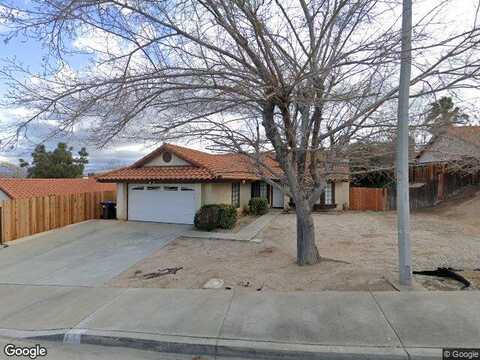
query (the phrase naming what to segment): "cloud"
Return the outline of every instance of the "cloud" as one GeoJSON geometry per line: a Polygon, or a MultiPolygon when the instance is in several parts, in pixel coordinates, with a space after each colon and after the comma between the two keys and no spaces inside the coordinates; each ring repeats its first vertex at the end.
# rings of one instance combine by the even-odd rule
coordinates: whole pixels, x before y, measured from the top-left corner
{"type": "Polygon", "coordinates": [[[105,53],[107,52],[117,54],[122,54],[124,46],[118,37],[113,36],[105,31],[88,26],[83,26],[77,31],[77,35],[75,39],[72,43],[72,46],[78,50],[80,50],[94,53],[96,52],[105,53]]]}
{"type": "MultiPolygon", "coordinates": [[[[79,151],[81,147],[85,146],[89,155],[89,163],[86,167],[85,172],[95,172],[103,170],[109,170],[126,166],[131,164],[150,151],[145,147],[140,147],[133,149],[118,148],[112,147],[104,149],[99,149],[84,143],[73,137],[63,137],[49,140],[45,142],[46,147],[50,150],[56,147],[58,142],[65,142],[69,145],[74,147],[75,154],[79,151]]],[[[30,155],[36,145],[32,139],[30,142],[21,141],[16,147],[6,151],[0,152],[0,161],[6,161],[18,165],[19,159],[22,158],[28,161],[30,160],[30,155]]]]}
{"type": "MultiPolygon", "coordinates": [[[[125,166],[129,165],[150,151],[152,149],[146,144],[138,144],[118,143],[102,149],[99,149],[89,142],[89,129],[84,127],[75,129],[75,131],[56,135],[50,138],[52,131],[57,129],[57,122],[53,120],[43,120],[32,123],[28,128],[24,136],[11,148],[0,150],[0,161],[6,161],[17,165],[20,157],[28,161],[36,145],[40,143],[44,143],[48,149],[54,149],[59,142],[65,142],[69,145],[74,147],[74,153],[78,152],[81,147],[86,147],[89,157],[89,163],[86,168],[86,172],[94,172],[100,170],[106,170],[125,166]]],[[[5,135],[6,129],[14,130],[14,126],[19,120],[31,114],[28,109],[16,108],[4,108],[0,110],[0,123],[2,130],[2,135],[5,135]]]]}
{"type": "MultiPolygon", "coordinates": [[[[87,172],[90,172],[110,170],[130,165],[150,151],[145,146],[137,145],[132,146],[125,146],[113,147],[99,151],[94,149],[90,153],[90,162],[87,166],[87,172]]],[[[90,151],[88,147],[86,151],[90,151]]]]}
{"type": "Polygon", "coordinates": [[[0,155],[0,162],[12,162],[10,161],[11,159],[5,156],[0,155]]]}

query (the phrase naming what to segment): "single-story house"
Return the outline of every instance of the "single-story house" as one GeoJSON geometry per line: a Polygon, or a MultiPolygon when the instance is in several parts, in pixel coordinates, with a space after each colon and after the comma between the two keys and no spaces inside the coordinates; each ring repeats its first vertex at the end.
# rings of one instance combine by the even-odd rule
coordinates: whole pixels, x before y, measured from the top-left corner
{"type": "Polygon", "coordinates": [[[7,200],[12,200],[53,195],[72,194],[77,193],[92,192],[115,191],[116,187],[114,183],[103,183],[97,182],[95,178],[81,179],[41,179],[19,178],[0,178],[0,201],[7,200]]]}
{"type": "Polygon", "coordinates": [[[468,185],[480,183],[480,126],[455,126],[451,125],[443,129],[433,136],[429,142],[418,154],[416,160],[416,166],[410,170],[410,178],[412,182],[419,183],[436,183],[437,201],[441,201],[449,195],[457,192],[459,188],[468,185]]]}
{"type": "MultiPolygon", "coordinates": [[[[171,144],[164,144],[132,165],[97,177],[99,182],[117,182],[117,219],[128,220],[192,224],[196,212],[202,205],[219,203],[232,204],[239,210],[246,206],[252,197],[266,197],[272,208],[283,208],[290,202],[279,189],[261,180],[247,156],[238,154],[213,154],[171,144]]],[[[343,209],[348,208],[349,196],[349,183],[348,174],[334,179],[330,179],[320,204],[332,208],[343,209]]],[[[271,176],[272,180],[278,179],[281,172],[277,162],[269,156],[269,166],[276,174],[271,176]]]]}
{"type": "MultiPolygon", "coordinates": [[[[395,170],[396,138],[382,141],[367,141],[351,143],[347,149],[350,170],[352,175],[351,178],[351,186],[366,187],[373,187],[382,188],[392,184],[395,180],[395,170]]],[[[409,160],[410,166],[415,165],[415,138],[409,137],[409,160]]]]}
{"type": "Polygon", "coordinates": [[[428,144],[421,150],[417,156],[417,162],[419,165],[448,163],[459,161],[463,161],[470,158],[476,159],[480,159],[480,126],[449,126],[432,137],[428,144]]]}

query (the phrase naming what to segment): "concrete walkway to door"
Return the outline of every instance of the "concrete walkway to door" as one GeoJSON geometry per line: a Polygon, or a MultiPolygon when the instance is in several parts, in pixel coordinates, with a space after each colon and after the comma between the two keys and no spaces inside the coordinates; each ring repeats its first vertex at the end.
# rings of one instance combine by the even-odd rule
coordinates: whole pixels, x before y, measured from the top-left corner
{"type": "Polygon", "coordinates": [[[184,232],[182,235],[183,237],[216,240],[252,241],[258,242],[262,239],[255,239],[256,235],[272,221],[280,212],[279,210],[271,210],[270,212],[260,217],[236,233],[220,232],[213,232],[192,230],[184,232]]]}
{"type": "Polygon", "coordinates": [[[0,284],[62,285],[67,286],[99,286],[116,276],[145,257],[164,246],[170,241],[176,238],[183,232],[192,227],[182,225],[101,220],[92,220],[11,242],[7,248],[0,248],[0,284]]]}

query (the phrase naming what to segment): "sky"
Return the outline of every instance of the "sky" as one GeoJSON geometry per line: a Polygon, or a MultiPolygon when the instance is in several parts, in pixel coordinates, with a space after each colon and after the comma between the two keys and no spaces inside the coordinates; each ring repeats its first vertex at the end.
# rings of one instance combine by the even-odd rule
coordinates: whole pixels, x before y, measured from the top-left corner
{"type": "MultiPolygon", "coordinates": [[[[81,147],[86,147],[90,155],[89,158],[90,163],[86,166],[86,172],[91,172],[99,170],[106,170],[127,165],[132,163],[147,153],[152,150],[151,145],[137,144],[114,146],[110,146],[100,149],[90,144],[82,133],[77,133],[70,136],[57,137],[44,142],[49,149],[55,147],[59,141],[65,142],[74,147],[75,152],[79,151],[81,147]]],[[[45,56],[46,51],[38,42],[22,38],[16,38],[6,43],[0,41],[0,61],[14,57],[29,67],[34,71],[40,71],[43,56],[45,56]]],[[[17,165],[20,158],[29,159],[30,155],[37,144],[42,141],[48,133],[47,128],[36,128],[30,129],[28,138],[22,139],[14,148],[5,150],[0,150],[0,161],[6,161],[17,165]]],[[[0,107],[0,124],[25,116],[28,113],[22,109],[0,107]]],[[[73,66],[82,66],[82,59],[76,58],[72,58],[69,63],[73,66]]],[[[6,84],[0,83],[0,96],[6,93],[7,88],[6,84]]]]}
{"type": "MultiPolygon", "coordinates": [[[[43,141],[50,150],[60,141],[66,142],[77,151],[82,147],[86,147],[89,154],[90,163],[87,167],[87,172],[110,169],[127,165],[132,163],[136,160],[154,149],[154,145],[141,143],[108,145],[100,150],[87,141],[85,131],[80,130],[69,136],[58,137],[44,141],[45,137],[48,133],[48,125],[42,125],[29,130],[28,138],[21,139],[17,145],[10,149],[0,150],[0,161],[7,161],[17,165],[19,158],[29,159],[31,153],[36,145],[43,141]]],[[[7,43],[0,42],[0,63],[8,58],[15,58],[35,71],[40,70],[43,58],[46,54],[46,49],[39,43],[30,39],[19,37],[11,40],[7,43]]],[[[0,108],[0,125],[27,115],[26,109],[0,108]]],[[[456,12],[451,14],[453,18],[458,18],[472,7],[474,0],[452,0],[456,5],[456,12]]],[[[84,34],[75,40],[77,46],[99,46],[99,41],[91,34],[84,34]]],[[[86,59],[79,56],[69,58],[69,65],[75,68],[81,68],[86,59]]],[[[4,97],[7,90],[6,84],[0,82],[0,98],[4,97]]],[[[413,5],[421,8],[432,0],[420,0],[413,5]]],[[[0,33],[5,30],[4,25],[0,24],[0,33]]]]}
{"type": "MultiPolygon", "coordinates": [[[[88,142],[86,133],[81,131],[67,136],[56,137],[52,139],[44,140],[49,133],[46,125],[44,126],[35,126],[28,131],[28,138],[21,139],[15,147],[8,149],[0,149],[0,162],[5,161],[18,165],[20,157],[29,161],[33,150],[38,143],[44,142],[48,149],[54,149],[59,142],[65,142],[74,147],[74,153],[78,152],[82,147],[86,147],[89,154],[89,163],[86,167],[86,173],[121,167],[131,164],[154,149],[156,145],[139,143],[131,144],[111,145],[100,149],[88,142]]],[[[42,61],[47,52],[46,48],[36,41],[22,37],[18,37],[6,42],[0,41],[0,67],[5,60],[14,58],[28,67],[33,71],[42,71],[42,61]]],[[[24,117],[29,113],[24,109],[0,107],[0,125],[16,119],[24,117]]],[[[68,59],[69,67],[80,68],[87,59],[79,55],[68,59]]],[[[97,41],[91,36],[86,35],[82,38],[76,39],[79,46],[88,46],[97,41]]],[[[0,82],[0,98],[3,98],[8,89],[7,84],[0,82]]],[[[0,23],[0,33],[5,30],[5,26],[0,23]]]]}

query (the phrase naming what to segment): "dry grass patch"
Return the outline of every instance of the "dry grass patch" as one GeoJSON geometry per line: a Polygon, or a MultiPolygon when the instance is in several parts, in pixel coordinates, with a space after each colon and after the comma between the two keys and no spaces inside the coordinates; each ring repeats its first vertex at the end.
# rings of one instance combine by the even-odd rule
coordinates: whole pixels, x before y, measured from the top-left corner
{"type": "MultiPolygon", "coordinates": [[[[145,259],[110,282],[110,286],[131,287],[200,288],[211,278],[224,279],[225,287],[281,291],[346,290],[393,290],[387,279],[397,279],[396,215],[392,212],[347,212],[315,214],[316,238],[320,253],[325,259],[319,265],[300,267],[295,264],[296,244],[295,216],[291,214],[280,214],[256,237],[263,239],[263,243],[191,239],[177,239],[153,255],[145,259]],[[144,274],[172,267],[184,267],[175,274],[170,274],[152,279],[143,279],[144,274]]],[[[432,270],[440,266],[469,270],[465,274],[472,274],[474,288],[478,286],[477,272],[471,271],[480,266],[480,196],[474,199],[455,203],[434,210],[424,211],[413,214],[411,234],[414,270],[432,270]]],[[[460,288],[447,282],[428,279],[416,277],[428,289],[460,288]]]]}

